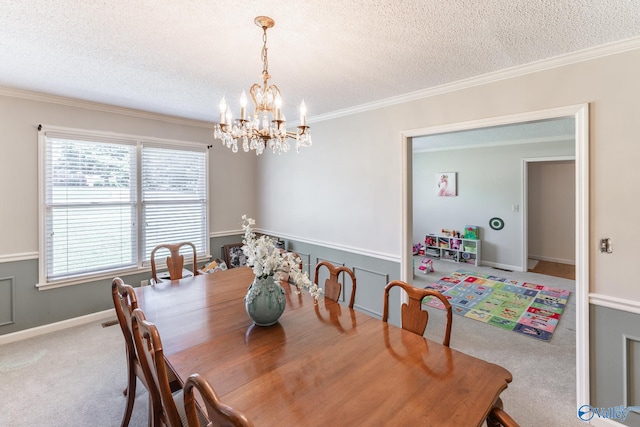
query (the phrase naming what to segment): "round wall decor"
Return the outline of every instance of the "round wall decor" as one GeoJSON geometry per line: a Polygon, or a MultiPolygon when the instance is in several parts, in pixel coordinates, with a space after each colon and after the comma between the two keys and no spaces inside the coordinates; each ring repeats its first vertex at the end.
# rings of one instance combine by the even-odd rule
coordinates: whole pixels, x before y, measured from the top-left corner
{"type": "Polygon", "coordinates": [[[494,230],[499,230],[503,229],[504,225],[504,221],[501,218],[497,217],[493,217],[495,218],[491,218],[489,222],[490,227],[494,230]]]}

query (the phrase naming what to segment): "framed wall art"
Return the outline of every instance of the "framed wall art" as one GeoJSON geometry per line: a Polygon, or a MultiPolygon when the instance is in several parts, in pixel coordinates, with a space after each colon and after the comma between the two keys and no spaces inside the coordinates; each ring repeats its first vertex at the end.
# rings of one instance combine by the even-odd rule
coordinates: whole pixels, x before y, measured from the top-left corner
{"type": "Polygon", "coordinates": [[[442,172],[436,174],[437,192],[438,197],[444,197],[457,196],[457,172],[442,172]]]}

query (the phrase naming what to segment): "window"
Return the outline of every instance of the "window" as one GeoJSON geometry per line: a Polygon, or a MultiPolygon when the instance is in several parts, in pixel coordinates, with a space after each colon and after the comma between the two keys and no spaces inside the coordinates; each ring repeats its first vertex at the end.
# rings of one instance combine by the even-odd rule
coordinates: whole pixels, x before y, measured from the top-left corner
{"type": "Polygon", "coordinates": [[[41,154],[41,228],[40,287],[64,283],[141,268],[148,262],[151,251],[159,243],[193,242],[200,256],[208,255],[207,206],[207,156],[205,147],[197,144],[109,135],[71,130],[43,129],[40,136],[41,154]]]}
{"type": "Polygon", "coordinates": [[[198,253],[204,254],[207,246],[206,224],[207,212],[206,195],[206,171],[204,159],[205,153],[150,145],[144,145],[142,151],[142,200],[145,237],[144,242],[144,260],[149,260],[150,254],[154,247],[162,243],[177,243],[183,241],[191,241],[196,247],[198,253]]]}

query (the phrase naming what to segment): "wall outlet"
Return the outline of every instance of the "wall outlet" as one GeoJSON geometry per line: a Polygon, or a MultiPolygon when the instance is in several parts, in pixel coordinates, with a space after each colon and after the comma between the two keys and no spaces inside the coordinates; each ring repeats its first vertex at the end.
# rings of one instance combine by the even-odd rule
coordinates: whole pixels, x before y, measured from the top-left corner
{"type": "Polygon", "coordinates": [[[140,282],[140,286],[148,286],[149,284],[149,280],[143,280],[140,282]]]}

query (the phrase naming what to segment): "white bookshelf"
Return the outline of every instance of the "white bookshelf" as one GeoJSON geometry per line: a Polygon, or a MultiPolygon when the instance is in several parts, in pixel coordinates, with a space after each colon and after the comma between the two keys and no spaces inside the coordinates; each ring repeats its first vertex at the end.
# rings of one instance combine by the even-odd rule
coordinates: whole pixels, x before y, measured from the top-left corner
{"type": "Polygon", "coordinates": [[[429,234],[425,238],[425,256],[448,261],[469,264],[477,266],[480,265],[481,242],[480,240],[429,234]]]}

